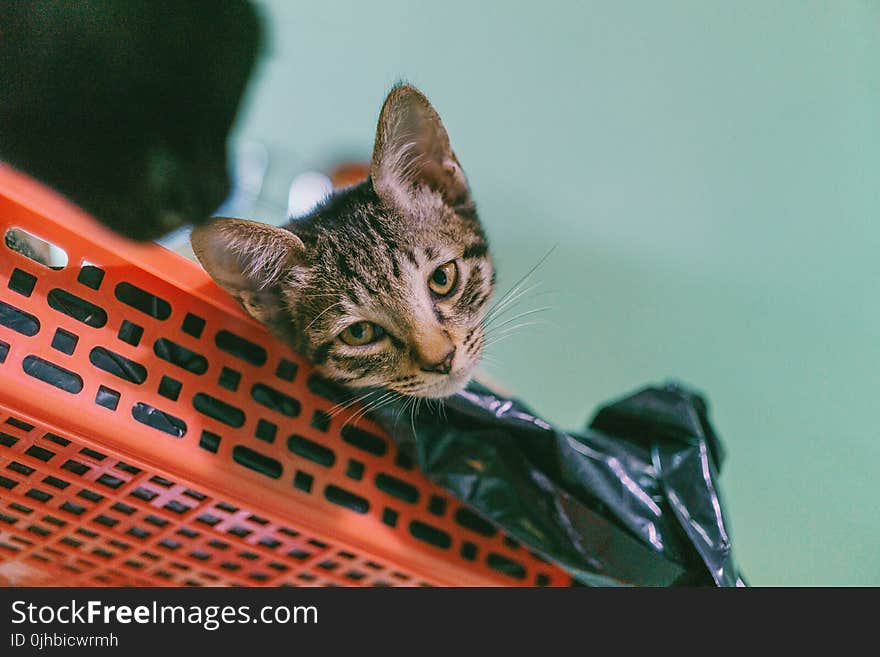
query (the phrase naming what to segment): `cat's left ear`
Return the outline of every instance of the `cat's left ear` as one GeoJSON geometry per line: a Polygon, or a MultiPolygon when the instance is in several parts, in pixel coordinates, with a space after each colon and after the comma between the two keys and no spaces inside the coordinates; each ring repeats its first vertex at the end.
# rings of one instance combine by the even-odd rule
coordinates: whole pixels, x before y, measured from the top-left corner
{"type": "Polygon", "coordinates": [[[401,85],[394,88],[387,97],[380,115],[371,166],[371,178],[375,190],[381,198],[405,208],[419,187],[425,187],[440,193],[446,203],[453,207],[470,207],[472,203],[469,187],[460,163],[451,148],[448,135],[438,114],[424,95],[411,85],[401,85]]]}

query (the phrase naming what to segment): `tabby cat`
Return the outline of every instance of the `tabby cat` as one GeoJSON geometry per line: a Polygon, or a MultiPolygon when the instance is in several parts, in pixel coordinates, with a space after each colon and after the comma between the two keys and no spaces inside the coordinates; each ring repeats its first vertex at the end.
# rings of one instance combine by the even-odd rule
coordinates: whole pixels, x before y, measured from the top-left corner
{"type": "Polygon", "coordinates": [[[399,85],[390,92],[380,114],[369,176],[364,182],[336,192],[307,216],[280,227],[235,219],[219,219],[195,229],[192,238],[193,250],[209,274],[251,315],[312,361],[324,376],[351,388],[378,388],[416,398],[444,398],[464,388],[482,354],[487,306],[495,285],[494,269],[467,182],[440,118],[425,96],[411,85],[399,85]]]}

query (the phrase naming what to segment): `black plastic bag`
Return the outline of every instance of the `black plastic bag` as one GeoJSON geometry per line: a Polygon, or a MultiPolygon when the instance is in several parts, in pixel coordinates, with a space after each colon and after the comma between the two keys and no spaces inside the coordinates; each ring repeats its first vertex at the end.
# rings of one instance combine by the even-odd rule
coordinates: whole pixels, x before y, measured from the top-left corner
{"type": "Polygon", "coordinates": [[[375,417],[430,478],[527,547],[564,568],[580,583],[588,585],[745,585],[733,561],[716,480],[723,460],[722,447],[708,420],[703,397],[676,384],[648,388],[601,407],[584,433],[565,433],[544,422],[520,402],[503,397],[473,383],[466,390],[445,401],[443,410],[424,409],[414,416],[401,406],[387,406],[375,417]]]}

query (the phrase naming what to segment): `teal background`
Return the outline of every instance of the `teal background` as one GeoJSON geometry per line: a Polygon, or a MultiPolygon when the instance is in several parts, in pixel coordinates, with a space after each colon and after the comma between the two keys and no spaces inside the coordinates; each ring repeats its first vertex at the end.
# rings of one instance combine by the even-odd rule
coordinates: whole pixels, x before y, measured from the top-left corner
{"type": "Polygon", "coordinates": [[[236,138],[261,140],[269,148],[270,164],[258,219],[280,220],[291,177],[304,170],[324,167],[340,156],[367,157],[381,101],[392,83],[402,77],[421,87],[436,104],[466,171],[493,243],[502,289],[511,284],[555,244],[559,246],[535,277],[550,294],[528,300],[522,310],[549,304],[548,326],[529,327],[495,346],[489,371],[557,424],[579,428],[599,403],[646,384],[674,377],[705,391],[729,454],[722,478],[736,556],[751,584],[880,584],[880,369],[878,275],[880,235],[880,3],[871,1],[793,2],[386,2],[276,1],[260,3],[273,34],[238,124],[236,138]]]}

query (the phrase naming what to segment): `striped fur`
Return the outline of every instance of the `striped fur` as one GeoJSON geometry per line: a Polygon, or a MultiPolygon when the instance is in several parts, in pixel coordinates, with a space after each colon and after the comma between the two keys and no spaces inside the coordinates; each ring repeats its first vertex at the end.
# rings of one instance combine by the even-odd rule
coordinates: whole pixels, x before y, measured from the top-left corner
{"type": "Polygon", "coordinates": [[[494,287],[494,272],[485,235],[481,227],[463,173],[439,118],[422,93],[405,84],[391,91],[380,116],[370,178],[360,184],[337,192],[308,216],[280,228],[239,220],[217,220],[193,232],[193,249],[207,270],[247,311],[315,363],[325,376],[351,387],[385,388],[408,396],[435,398],[451,395],[466,385],[482,353],[483,322],[494,287]],[[359,321],[370,321],[384,328],[386,336],[377,342],[354,348],[338,339],[343,329],[359,321]],[[427,286],[434,269],[450,261],[457,263],[458,282],[447,298],[436,298],[427,286]],[[449,373],[428,372],[419,364],[455,348],[449,373]]]}

